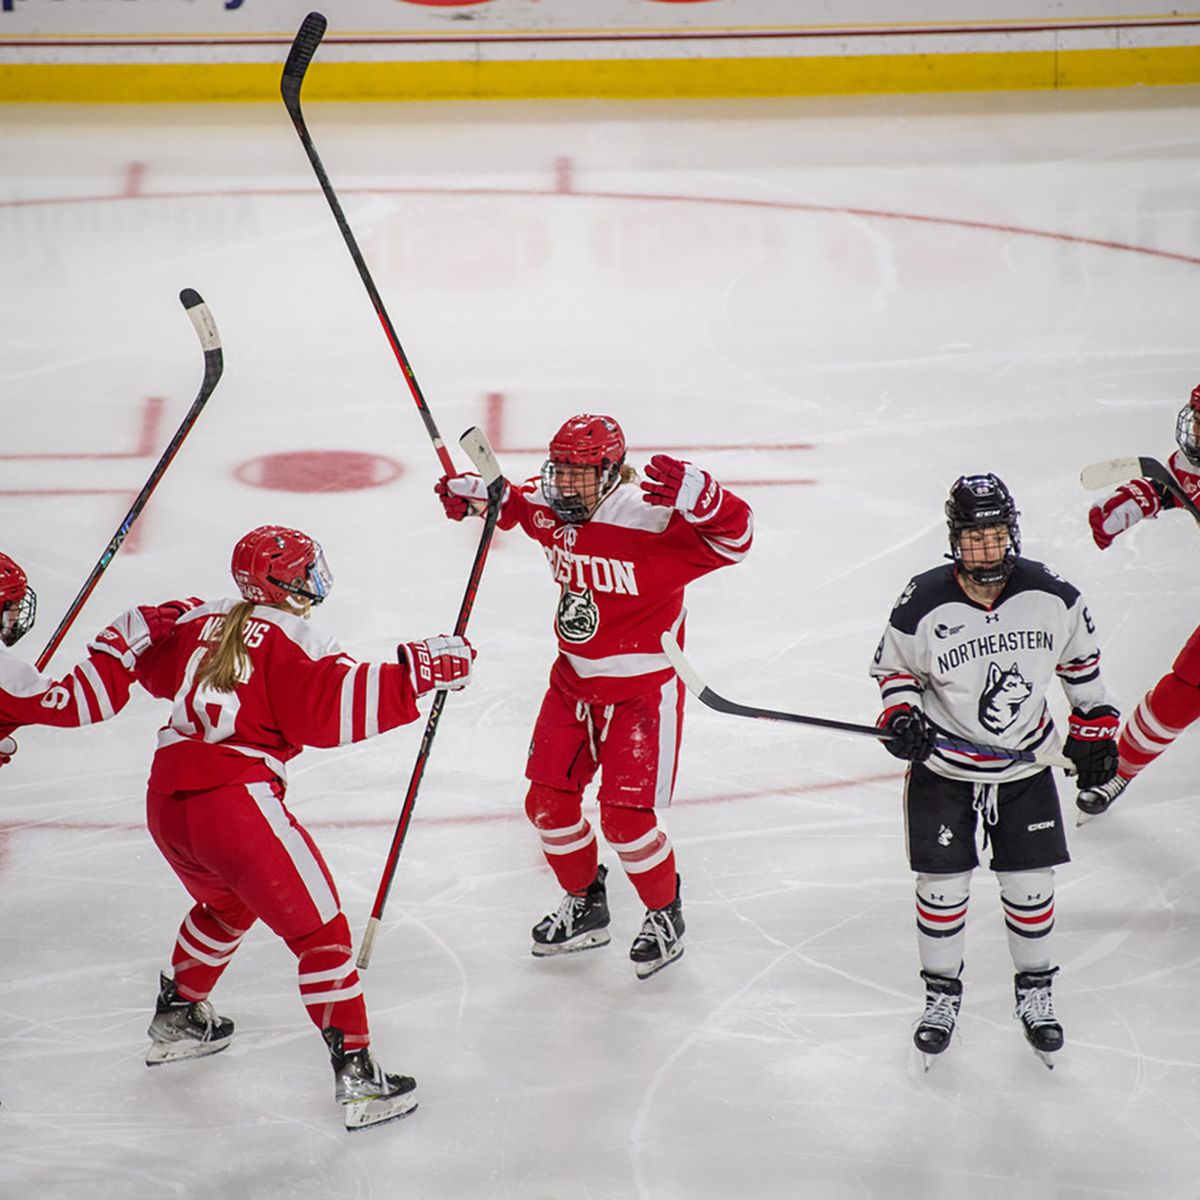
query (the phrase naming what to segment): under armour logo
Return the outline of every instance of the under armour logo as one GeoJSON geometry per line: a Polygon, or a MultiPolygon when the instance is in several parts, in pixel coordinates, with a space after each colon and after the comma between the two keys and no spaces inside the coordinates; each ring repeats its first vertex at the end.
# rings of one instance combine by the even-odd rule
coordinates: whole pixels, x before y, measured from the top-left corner
{"type": "Polygon", "coordinates": [[[985,616],[985,623],[999,622],[1000,618],[1000,613],[987,613],[985,616]]]}

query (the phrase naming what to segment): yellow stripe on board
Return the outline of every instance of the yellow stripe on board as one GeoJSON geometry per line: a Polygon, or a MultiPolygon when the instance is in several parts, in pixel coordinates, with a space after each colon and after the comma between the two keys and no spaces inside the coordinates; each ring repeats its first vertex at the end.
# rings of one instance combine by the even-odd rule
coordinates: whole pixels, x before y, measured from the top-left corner
{"type": "MultiPolygon", "coordinates": [[[[677,98],[940,92],[1200,84],[1200,45],[1119,49],[959,54],[682,59],[653,59],[460,62],[329,62],[316,65],[305,83],[304,100],[431,100],[607,97],[612,98],[677,98]]],[[[176,102],[277,101],[282,63],[193,64],[0,64],[0,102],[141,103],[176,102]]]]}

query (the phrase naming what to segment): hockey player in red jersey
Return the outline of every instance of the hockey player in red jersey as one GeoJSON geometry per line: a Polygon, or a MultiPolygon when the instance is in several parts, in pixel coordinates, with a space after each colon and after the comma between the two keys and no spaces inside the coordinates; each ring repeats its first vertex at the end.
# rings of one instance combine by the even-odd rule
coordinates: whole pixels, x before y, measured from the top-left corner
{"type": "MultiPolygon", "coordinates": [[[[1121,731],[1118,742],[1119,764],[1117,775],[1105,785],[1079,792],[1076,805],[1085,813],[1093,816],[1105,812],[1135,777],[1169,747],[1183,731],[1200,717],[1200,626],[1192,634],[1167,673],[1143,697],[1121,731]]],[[[1165,509],[1182,507],[1174,495],[1155,481],[1139,477],[1119,487],[1111,496],[1091,508],[1089,516],[1094,538],[1100,549],[1106,549],[1119,534],[1144,517],[1153,517],[1165,509]]],[[[1169,469],[1187,496],[1200,504],[1200,386],[1196,387],[1176,419],[1177,448],[1168,461],[1169,469]]]]}
{"type": "MultiPolygon", "coordinates": [[[[146,649],[169,634],[178,616],[193,604],[189,601],[172,601],[160,606],[143,606],[129,609],[101,631],[88,647],[88,658],[60,679],[51,679],[0,647],[0,766],[10,762],[18,747],[12,731],[27,724],[77,728],[108,719],[126,705],[137,659],[146,649]]],[[[36,615],[36,595],[21,567],[7,555],[0,553],[0,646],[11,647],[33,627],[36,615]]]]}
{"type": "MultiPolygon", "coordinates": [[[[671,800],[678,760],[685,690],[661,650],[660,635],[670,629],[682,643],[685,585],[704,574],[741,560],[750,549],[754,524],[750,507],[698,466],[662,454],[651,457],[640,489],[631,485],[637,474],[625,464],[626,442],[619,424],[610,417],[582,414],[567,421],[552,438],[541,475],[518,487],[506,486],[498,524],[503,530],[518,527],[542,548],[560,592],[555,621],[559,651],[533,732],[527,764],[526,814],[540,834],[544,854],[566,894],[557,909],[532,929],[532,954],[550,956],[602,946],[610,940],[604,865],[599,865],[595,832],[580,808],[585,788],[599,770],[600,827],[647,910],[630,952],[638,976],[645,979],[681,955],[684,924],[674,850],[656,816],[671,800]]],[[[481,509],[485,493],[478,475],[443,477],[435,488],[449,517],[456,520],[481,509]]]]}
{"type": "Polygon", "coordinates": [[[332,877],[315,842],[284,804],[288,762],[306,746],[330,747],[355,743],[412,721],[418,716],[416,698],[432,689],[461,688],[469,682],[474,651],[461,637],[438,637],[399,645],[397,663],[358,663],[305,622],[311,608],[325,599],[333,582],[319,544],[302,532],[266,525],[245,535],[233,549],[232,570],[241,598],[203,604],[185,614],[171,635],[138,662],[137,679],[152,694],[173,701],[172,716],[160,732],[148,786],[148,827],[158,847],[195,902],[179,928],[172,957],[173,975],[162,977],[146,1062],[148,1066],[215,1053],[229,1045],[234,1023],[214,1012],[208,998],[250,926],[260,919],[285,941],[298,960],[300,994],[310,1018],[328,1043],[335,1074],[335,1091],[348,1130],[402,1117],[417,1107],[413,1079],[384,1072],[370,1054],[367,1013],[351,950],[351,936],[332,877]]]}
{"type": "Polygon", "coordinates": [[[1048,1065],[1065,1040],[1053,1008],[1051,935],[1055,921],[1054,868],[1069,859],[1056,785],[1048,768],[1015,760],[986,758],[934,745],[935,735],[1029,751],[1053,745],[1056,733],[1046,696],[1052,681],[1058,679],[1072,707],[1063,752],[1075,764],[1079,788],[1099,787],[1115,773],[1118,712],[1107,702],[1095,627],[1079,591],[1047,567],[1021,556],[1017,506],[1002,480],[991,473],[957,479],[945,504],[952,562],[922,573],[907,583],[893,609],[869,671],[880,687],[884,710],[877,724],[892,735],[884,748],[910,763],[903,794],[908,861],[916,876],[916,919],[926,1007],[913,1035],[916,1046],[928,1059],[949,1047],[961,1003],[963,953],[972,874],[980,862],[976,843],[979,824],[999,886],[1013,965],[1016,1011],[1030,1045],[1048,1065]]]}

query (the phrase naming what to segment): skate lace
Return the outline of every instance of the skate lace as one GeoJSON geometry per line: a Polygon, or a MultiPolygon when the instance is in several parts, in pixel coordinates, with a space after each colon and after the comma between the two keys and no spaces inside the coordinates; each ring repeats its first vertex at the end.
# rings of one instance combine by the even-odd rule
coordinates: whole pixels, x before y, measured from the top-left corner
{"type": "Polygon", "coordinates": [[[1051,991],[1049,987],[1035,987],[1023,992],[1019,999],[1015,1015],[1029,1025],[1034,1026],[1056,1022],[1051,991]]]}
{"type": "Polygon", "coordinates": [[[921,1024],[928,1026],[933,1026],[950,1031],[954,1028],[957,1015],[956,997],[945,993],[940,993],[926,997],[926,1009],[921,1024]]]}
{"type": "Polygon", "coordinates": [[[672,942],[677,940],[673,923],[665,913],[656,910],[652,910],[647,912],[641,931],[641,937],[653,937],[660,955],[665,957],[672,942]]]}
{"type": "Polygon", "coordinates": [[[585,898],[568,893],[563,898],[558,908],[551,918],[551,922],[546,934],[548,940],[553,938],[560,928],[568,939],[572,936],[575,922],[583,909],[585,902],[585,898]]]}

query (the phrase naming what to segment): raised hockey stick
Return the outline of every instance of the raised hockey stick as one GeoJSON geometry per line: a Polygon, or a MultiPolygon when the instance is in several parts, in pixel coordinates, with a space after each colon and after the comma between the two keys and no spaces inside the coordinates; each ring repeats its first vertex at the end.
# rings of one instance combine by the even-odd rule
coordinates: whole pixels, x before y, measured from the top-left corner
{"type": "MultiPolygon", "coordinates": [[[[684,656],[670,631],[663,633],[661,640],[663,649],[687,689],[708,707],[726,714],[764,720],[788,722],[836,730],[884,740],[888,740],[888,734],[878,727],[743,705],[727,699],[709,688],[684,656]]],[[[1056,766],[1074,772],[1076,766],[1064,755],[1039,751],[1027,751],[972,743],[940,735],[935,740],[936,746],[980,757],[1034,763],[1041,766],[1056,766]]]]}
{"type": "Polygon", "coordinates": [[[394,354],[400,366],[444,472],[449,475],[456,474],[453,464],[426,402],[408,358],[400,342],[302,116],[300,93],[308,69],[326,31],[327,20],[320,12],[310,12],[304,19],[295,37],[281,76],[281,92],[284,103],[394,354]]]}
{"type": "Polygon", "coordinates": [[[1184,509],[1200,523],[1200,508],[1186,493],[1166,466],[1154,458],[1145,456],[1130,456],[1111,459],[1091,464],[1081,471],[1080,478],[1082,485],[1091,491],[1139,477],[1149,478],[1170,492],[1184,509]]]}
{"type": "Polygon", "coordinates": [[[114,557],[201,413],[220,379],[223,371],[223,354],[218,331],[208,306],[193,288],[184,288],[179,298],[198,335],[204,355],[204,376],[198,393],[185,417],[82,587],[36,661],[37,670],[44,669],[114,557]]]}
{"type": "MultiPolygon", "coordinates": [[[[369,966],[376,937],[410,821],[416,797],[448,693],[442,689],[435,697],[428,717],[399,818],[357,959],[357,967],[364,970],[369,966]]],[[[491,543],[503,495],[505,482],[496,458],[484,434],[475,426],[462,435],[459,442],[487,485],[488,499],[480,539],[453,632],[461,637],[465,633],[491,543]]]]}

